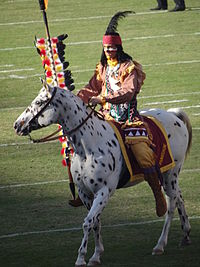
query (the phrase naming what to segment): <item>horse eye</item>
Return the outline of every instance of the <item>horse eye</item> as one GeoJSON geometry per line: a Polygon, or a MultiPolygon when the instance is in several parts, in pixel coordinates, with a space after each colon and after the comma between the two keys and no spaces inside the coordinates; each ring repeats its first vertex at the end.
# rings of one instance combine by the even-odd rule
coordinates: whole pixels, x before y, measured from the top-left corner
{"type": "Polygon", "coordinates": [[[40,101],[36,101],[36,104],[39,105],[40,105],[40,101]]]}

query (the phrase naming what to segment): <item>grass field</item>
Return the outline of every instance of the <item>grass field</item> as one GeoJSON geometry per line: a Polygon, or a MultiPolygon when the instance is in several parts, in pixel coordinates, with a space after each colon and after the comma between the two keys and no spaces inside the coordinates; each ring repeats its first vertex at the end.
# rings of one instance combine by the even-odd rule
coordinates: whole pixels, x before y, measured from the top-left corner
{"type": "MultiPolygon", "coordinates": [[[[100,57],[102,36],[110,18],[118,10],[134,10],[136,14],[127,18],[119,24],[119,31],[123,40],[124,50],[130,54],[144,66],[147,77],[138,101],[139,108],[158,107],[163,108],[182,107],[190,117],[193,128],[193,145],[180,177],[180,185],[192,228],[191,235],[192,245],[183,249],[178,246],[182,234],[177,212],[170,231],[168,244],[164,256],[152,257],[151,252],[161,232],[163,222],[156,217],[153,197],[149,187],[144,183],[132,188],[117,191],[102,214],[103,235],[105,250],[102,260],[102,267],[154,266],[187,267],[199,266],[200,258],[200,181],[199,177],[200,165],[199,153],[200,149],[200,32],[199,24],[200,6],[199,0],[186,0],[187,10],[183,12],[172,13],[168,12],[150,12],[150,8],[156,6],[156,1],[143,0],[121,1],[114,0],[106,1],[80,0],[76,1],[68,0],[49,0],[48,15],[51,37],[67,32],[69,36],[66,42],[66,58],[69,62],[75,82],[76,90],[80,89],[89,79],[100,57]]],[[[82,236],[81,226],[86,212],[85,208],[72,209],[67,202],[71,197],[68,185],[67,170],[61,166],[60,144],[56,142],[45,144],[31,144],[27,138],[16,136],[13,129],[13,122],[37,94],[41,86],[39,77],[43,77],[41,61],[33,46],[34,36],[45,37],[45,30],[37,0],[0,0],[0,21],[0,156],[0,266],[41,267],[70,267],[74,265],[82,236]]],[[[32,137],[45,136],[58,126],[52,126],[34,133],[32,137]]],[[[93,239],[91,235],[87,259],[93,253],[93,239]]],[[[174,1],[169,1],[169,9],[174,7],[174,1]]]]}

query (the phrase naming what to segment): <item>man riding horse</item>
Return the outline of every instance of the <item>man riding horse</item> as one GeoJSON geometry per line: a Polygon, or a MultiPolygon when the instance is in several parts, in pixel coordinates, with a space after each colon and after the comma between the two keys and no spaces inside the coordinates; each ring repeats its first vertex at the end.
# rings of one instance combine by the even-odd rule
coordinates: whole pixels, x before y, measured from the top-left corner
{"type": "MultiPolygon", "coordinates": [[[[151,139],[151,135],[148,130],[148,128],[144,122],[137,109],[137,96],[145,79],[145,73],[143,72],[141,64],[133,60],[132,57],[123,51],[122,41],[118,31],[117,33],[118,20],[124,17],[131,12],[128,11],[124,12],[117,12],[112,18],[103,37],[103,49],[100,61],[97,65],[95,72],[87,85],[78,92],[78,96],[86,103],[91,103],[94,105],[101,104],[101,111],[108,120],[114,120],[121,124],[122,128],[130,128],[138,134],[131,136],[127,136],[125,140],[126,145],[130,147],[133,154],[138,164],[143,171],[144,177],[152,189],[156,203],[156,212],[159,217],[165,215],[167,208],[166,201],[161,189],[160,178],[160,173],[153,148],[154,146],[151,139]]],[[[78,206],[80,202],[79,198],[68,202],[73,206],[78,206]]]]}

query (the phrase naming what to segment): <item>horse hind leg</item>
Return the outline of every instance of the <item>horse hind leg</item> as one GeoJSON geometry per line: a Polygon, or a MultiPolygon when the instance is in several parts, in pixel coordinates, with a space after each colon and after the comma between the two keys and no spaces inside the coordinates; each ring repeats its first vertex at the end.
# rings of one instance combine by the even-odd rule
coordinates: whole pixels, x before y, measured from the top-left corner
{"type": "Polygon", "coordinates": [[[185,246],[191,244],[190,238],[189,236],[191,227],[185,210],[184,203],[179,190],[178,195],[178,196],[171,197],[167,196],[167,201],[168,211],[166,215],[164,224],[162,232],[157,244],[154,248],[152,254],[153,255],[160,255],[164,253],[164,249],[167,244],[169,231],[173,217],[176,206],[177,207],[181,223],[181,227],[184,234],[183,235],[182,241],[180,242],[180,246],[185,246]]]}
{"type": "Polygon", "coordinates": [[[191,241],[189,236],[190,234],[191,228],[188,217],[186,213],[184,202],[183,197],[182,199],[181,191],[179,191],[179,196],[177,200],[177,205],[179,216],[181,222],[181,226],[183,233],[183,237],[180,243],[180,245],[181,247],[186,246],[191,244],[191,241]]]}
{"type": "Polygon", "coordinates": [[[164,224],[162,232],[157,244],[154,248],[152,254],[155,255],[161,254],[164,252],[164,248],[167,244],[169,231],[173,217],[176,207],[178,208],[179,218],[180,216],[181,225],[184,235],[182,240],[181,243],[182,246],[190,244],[190,240],[189,236],[191,227],[186,212],[183,199],[181,195],[181,191],[178,184],[178,176],[182,165],[183,164],[179,163],[171,170],[164,175],[164,189],[167,196],[167,203],[168,209],[166,215],[164,224]]]}

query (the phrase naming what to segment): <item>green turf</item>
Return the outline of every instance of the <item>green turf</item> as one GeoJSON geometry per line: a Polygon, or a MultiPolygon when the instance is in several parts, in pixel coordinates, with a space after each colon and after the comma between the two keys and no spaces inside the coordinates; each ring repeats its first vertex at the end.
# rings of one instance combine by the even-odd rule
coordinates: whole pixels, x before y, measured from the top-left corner
{"type": "MultiPolygon", "coordinates": [[[[143,65],[147,78],[138,100],[139,108],[160,107],[165,109],[173,107],[184,107],[191,120],[193,128],[193,145],[180,177],[180,185],[188,214],[191,218],[191,246],[184,248],[178,246],[182,236],[179,220],[173,221],[165,254],[160,257],[152,257],[151,252],[161,232],[162,222],[154,222],[147,224],[130,225],[130,224],[157,220],[152,193],[146,182],[136,187],[117,191],[102,214],[102,226],[110,226],[102,229],[105,251],[102,260],[102,267],[174,266],[178,267],[199,266],[200,236],[200,183],[199,179],[200,121],[200,97],[200,52],[199,48],[200,38],[199,23],[200,7],[199,0],[186,0],[188,11],[175,13],[164,12],[150,13],[149,8],[156,6],[156,1],[143,0],[103,1],[84,0],[72,1],[61,0],[53,1],[49,0],[49,6],[47,12],[51,35],[55,36],[67,32],[69,36],[66,42],[66,58],[69,60],[77,91],[85,84],[91,76],[101,53],[101,41],[110,17],[118,10],[134,10],[137,14],[127,18],[119,24],[119,31],[122,37],[124,49],[143,65]],[[73,44],[86,41],[92,41],[86,44],[73,44]]],[[[44,25],[37,0],[32,1],[18,0],[12,1],[0,0],[0,21],[0,139],[0,266],[26,266],[49,267],[74,266],[82,236],[81,226],[87,211],[83,208],[74,209],[68,206],[67,202],[71,197],[68,184],[67,170],[61,166],[62,157],[60,153],[61,146],[59,142],[44,144],[30,144],[28,138],[15,136],[12,123],[37,94],[42,85],[38,78],[43,76],[41,61],[33,45],[34,36],[45,37],[44,25]],[[3,237],[15,233],[28,233],[30,234],[10,237],[3,237]],[[37,231],[56,230],[61,231],[46,233],[30,233],[37,231]],[[22,187],[8,187],[20,183],[22,187]],[[74,227],[79,229],[66,231],[74,227]]],[[[43,136],[55,130],[57,125],[33,133],[34,137],[43,136]]],[[[87,260],[92,254],[94,244],[91,236],[88,249],[87,260]]],[[[170,9],[174,7],[174,1],[168,1],[170,9]]],[[[175,218],[179,217],[176,211],[175,218]]]]}

